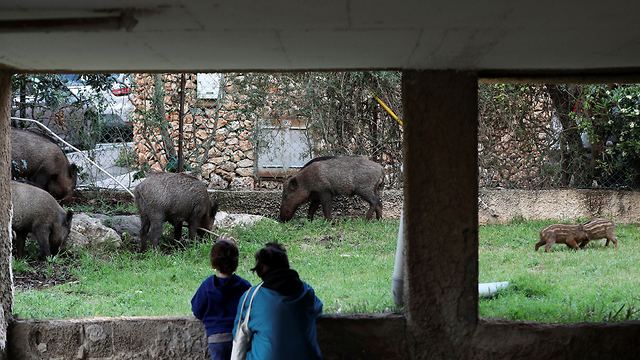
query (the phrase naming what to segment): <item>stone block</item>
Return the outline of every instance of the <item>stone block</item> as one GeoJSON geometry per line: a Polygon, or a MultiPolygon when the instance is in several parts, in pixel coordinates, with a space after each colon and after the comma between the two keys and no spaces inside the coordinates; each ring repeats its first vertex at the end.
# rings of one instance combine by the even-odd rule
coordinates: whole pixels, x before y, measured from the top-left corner
{"type": "Polygon", "coordinates": [[[248,177],[253,176],[254,172],[254,170],[251,166],[251,168],[239,168],[235,169],[235,172],[239,175],[243,177],[248,177]]]}

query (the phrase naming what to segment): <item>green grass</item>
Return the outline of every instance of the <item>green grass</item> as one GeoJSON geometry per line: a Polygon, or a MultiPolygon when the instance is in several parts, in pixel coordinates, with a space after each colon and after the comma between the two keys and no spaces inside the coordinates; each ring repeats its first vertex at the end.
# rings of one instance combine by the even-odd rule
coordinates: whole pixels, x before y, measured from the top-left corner
{"type": "MultiPolygon", "coordinates": [[[[362,220],[347,220],[333,224],[321,220],[310,223],[305,221],[286,224],[264,221],[251,228],[237,229],[230,233],[238,240],[241,252],[239,274],[255,284],[259,279],[247,270],[254,265],[253,254],[268,241],[279,241],[287,247],[292,267],[298,271],[302,279],[313,286],[319,298],[323,300],[325,313],[381,312],[393,310],[393,302],[389,291],[398,221],[367,222],[362,220]]],[[[107,258],[99,258],[81,253],[70,268],[77,281],[38,290],[16,290],[14,311],[17,316],[25,318],[71,318],[99,316],[163,315],[190,315],[190,298],[203,280],[212,273],[208,262],[210,246],[207,242],[199,242],[185,249],[168,254],[149,252],[142,254],[123,252],[107,258]]],[[[19,261],[13,265],[25,267],[19,261]]]]}
{"type": "MultiPolygon", "coordinates": [[[[509,281],[511,286],[492,299],[481,299],[479,305],[481,317],[548,322],[614,321],[640,318],[640,233],[635,225],[618,225],[619,251],[604,247],[604,241],[591,242],[585,250],[576,252],[563,245],[555,245],[550,253],[533,250],[540,229],[552,223],[543,221],[517,221],[507,225],[481,226],[480,231],[480,282],[509,281]]],[[[211,274],[208,262],[209,245],[206,240],[166,254],[154,252],[140,254],[123,251],[101,258],[83,254],[65,259],[58,258],[44,265],[45,271],[50,271],[61,265],[68,267],[77,281],[38,290],[16,290],[15,314],[28,318],[72,318],[96,316],[166,315],[190,315],[190,297],[202,280],[211,274]]],[[[251,228],[233,230],[230,234],[238,240],[241,252],[239,274],[254,284],[259,280],[247,270],[254,265],[253,255],[265,242],[278,241],[287,246],[292,267],[298,270],[303,280],[312,285],[325,305],[325,313],[353,313],[394,311],[390,290],[390,284],[398,222],[391,220],[368,222],[361,220],[347,220],[334,223],[301,221],[284,224],[264,221],[251,228]]],[[[23,274],[32,270],[32,265],[24,261],[15,261],[14,272],[23,274]]]]}
{"type": "Polygon", "coordinates": [[[535,252],[534,245],[538,239],[539,231],[552,222],[537,221],[513,223],[508,225],[493,225],[480,227],[480,282],[511,281],[511,286],[494,298],[480,300],[480,313],[482,317],[547,322],[615,321],[640,318],[640,235],[636,225],[617,226],[616,233],[619,240],[619,248],[616,252],[612,246],[604,247],[605,240],[591,242],[584,250],[574,251],[563,245],[556,244],[550,253],[545,253],[542,248],[535,252]]]}

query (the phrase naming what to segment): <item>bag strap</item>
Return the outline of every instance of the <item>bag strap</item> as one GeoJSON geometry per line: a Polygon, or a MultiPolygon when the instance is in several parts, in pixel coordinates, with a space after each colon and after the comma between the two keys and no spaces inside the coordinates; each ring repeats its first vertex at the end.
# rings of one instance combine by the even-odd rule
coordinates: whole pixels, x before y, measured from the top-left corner
{"type": "MultiPolygon", "coordinates": [[[[246,315],[243,322],[244,325],[248,324],[249,319],[253,301],[255,297],[255,296],[259,289],[263,284],[264,283],[260,283],[260,284],[256,286],[254,291],[251,297],[246,314],[246,315]]],[[[248,293],[247,295],[244,300],[248,297],[248,293]]],[[[244,302],[243,300],[243,306],[241,307],[244,307],[244,302]]]]}

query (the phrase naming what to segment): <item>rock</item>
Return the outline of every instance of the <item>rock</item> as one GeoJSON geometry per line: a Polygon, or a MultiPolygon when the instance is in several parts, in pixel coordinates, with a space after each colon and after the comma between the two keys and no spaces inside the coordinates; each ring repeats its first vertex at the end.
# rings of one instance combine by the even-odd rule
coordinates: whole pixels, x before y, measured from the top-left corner
{"type": "Polygon", "coordinates": [[[67,240],[67,247],[72,248],[76,247],[85,248],[102,249],[107,250],[114,247],[116,248],[121,246],[122,242],[121,238],[115,230],[103,225],[101,220],[83,213],[73,215],[71,231],[67,240]]]}
{"type": "Polygon", "coordinates": [[[274,220],[259,215],[245,214],[236,214],[228,213],[223,211],[219,211],[216,215],[214,223],[216,227],[223,228],[229,228],[239,226],[248,227],[253,225],[258,222],[263,220],[274,221],[274,220]]]}
{"type": "Polygon", "coordinates": [[[207,186],[211,189],[223,189],[227,188],[228,184],[227,181],[223,179],[220,175],[213,173],[212,173],[209,180],[209,186],[207,186]]]}
{"type": "Polygon", "coordinates": [[[237,173],[237,174],[243,177],[248,177],[252,176],[254,171],[253,168],[239,168],[234,171],[237,173]]]}
{"type": "Polygon", "coordinates": [[[248,140],[241,140],[239,143],[240,150],[245,151],[247,151],[251,149],[252,147],[252,145],[250,141],[248,140]]]}
{"type": "Polygon", "coordinates": [[[233,138],[229,138],[226,140],[226,144],[229,145],[234,145],[239,143],[238,139],[234,137],[233,138]]]}
{"type": "Polygon", "coordinates": [[[242,189],[244,190],[249,189],[253,189],[254,185],[254,179],[251,177],[237,177],[233,178],[229,186],[230,188],[235,190],[242,189]]]}
{"type": "Polygon", "coordinates": [[[122,237],[125,233],[132,237],[139,237],[141,225],[140,219],[138,215],[113,215],[113,216],[101,214],[90,214],[97,219],[101,220],[102,224],[114,230],[118,235],[122,237]]]}
{"type": "Polygon", "coordinates": [[[248,159],[245,159],[240,161],[237,164],[238,167],[243,168],[252,167],[254,162],[248,159]]]}
{"type": "Polygon", "coordinates": [[[215,157],[210,160],[213,164],[217,165],[221,164],[225,161],[224,157],[215,157]]]}
{"type": "Polygon", "coordinates": [[[236,167],[236,164],[232,162],[228,161],[229,162],[226,162],[220,166],[220,169],[225,170],[223,171],[233,172],[236,167]]]}

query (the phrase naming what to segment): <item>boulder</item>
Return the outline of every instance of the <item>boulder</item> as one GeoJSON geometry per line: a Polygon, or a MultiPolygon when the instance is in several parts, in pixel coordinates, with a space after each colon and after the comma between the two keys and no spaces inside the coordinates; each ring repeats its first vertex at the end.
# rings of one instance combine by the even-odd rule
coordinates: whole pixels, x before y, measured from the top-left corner
{"type": "Polygon", "coordinates": [[[140,217],[137,215],[113,215],[95,214],[91,214],[91,216],[100,220],[101,220],[102,224],[114,230],[121,237],[125,236],[129,236],[134,238],[138,238],[139,236],[141,226],[140,217]]]}
{"type": "Polygon", "coordinates": [[[215,226],[219,228],[229,228],[239,226],[244,226],[246,227],[251,226],[260,221],[264,220],[275,221],[273,220],[259,215],[245,214],[233,214],[222,211],[218,211],[215,218],[215,226]]]}
{"type": "Polygon", "coordinates": [[[86,248],[104,250],[121,247],[122,242],[121,238],[116,231],[102,224],[101,220],[83,213],[78,213],[73,216],[70,233],[67,242],[67,248],[86,248]]]}

